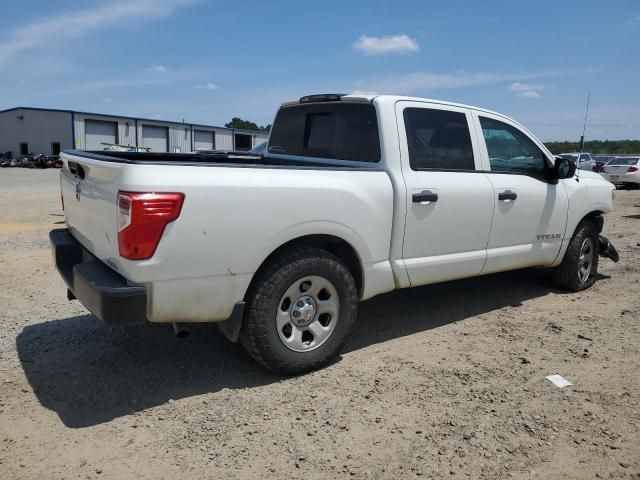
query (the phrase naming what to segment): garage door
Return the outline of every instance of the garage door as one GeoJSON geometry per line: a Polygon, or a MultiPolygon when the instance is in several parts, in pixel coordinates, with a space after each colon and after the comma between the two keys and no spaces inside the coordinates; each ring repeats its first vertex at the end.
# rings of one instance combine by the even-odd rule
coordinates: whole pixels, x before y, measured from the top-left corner
{"type": "Polygon", "coordinates": [[[249,151],[253,147],[252,142],[252,136],[245,134],[235,134],[235,150],[240,151],[249,151]]]}
{"type": "Polygon", "coordinates": [[[215,133],[212,131],[194,130],[194,150],[211,150],[215,149],[215,133]]]}
{"type": "Polygon", "coordinates": [[[143,125],[142,130],[142,142],[144,147],[150,148],[152,152],[168,152],[168,128],[159,126],[143,125]]]}
{"type": "Polygon", "coordinates": [[[93,120],[85,120],[85,150],[103,150],[107,147],[103,143],[117,144],[117,123],[113,122],[93,120]]]}

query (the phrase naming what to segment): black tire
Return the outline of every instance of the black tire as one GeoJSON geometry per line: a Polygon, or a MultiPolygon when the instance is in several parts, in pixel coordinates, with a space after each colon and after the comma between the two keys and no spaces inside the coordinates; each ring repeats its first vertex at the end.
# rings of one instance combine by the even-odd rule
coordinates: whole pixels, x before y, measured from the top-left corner
{"type": "Polygon", "coordinates": [[[247,352],[258,362],[267,368],[279,374],[288,375],[298,374],[320,368],[335,359],[348,340],[357,316],[358,295],[354,280],[350,272],[339,259],[330,253],[321,249],[304,247],[290,250],[278,255],[259,271],[251,286],[247,296],[247,307],[241,331],[240,341],[247,352]],[[323,343],[309,351],[294,351],[285,345],[276,325],[276,315],[286,311],[281,303],[283,296],[298,282],[309,276],[319,277],[330,282],[338,297],[337,315],[333,329],[323,343]]]}
{"type": "Polygon", "coordinates": [[[583,221],[578,225],[566,251],[562,262],[553,272],[553,278],[554,282],[558,287],[568,291],[577,292],[588,288],[592,286],[596,280],[599,254],[599,245],[597,229],[594,223],[589,221],[583,221]],[[588,275],[585,279],[579,272],[585,263],[581,261],[581,255],[583,252],[583,246],[590,241],[591,243],[591,263],[588,275]]]}

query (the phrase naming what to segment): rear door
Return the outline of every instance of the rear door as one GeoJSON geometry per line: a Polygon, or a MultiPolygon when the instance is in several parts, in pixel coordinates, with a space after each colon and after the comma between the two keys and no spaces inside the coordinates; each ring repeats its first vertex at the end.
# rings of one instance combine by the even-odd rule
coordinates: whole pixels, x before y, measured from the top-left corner
{"type": "Polygon", "coordinates": [[[465,277],[480,274],[486,259],[486,250],[494,207],[494,197],[492,185],[480,168],[479,153],[470,110],[466,109],[421,102],[400,101],[396,105],[396,114],[399,127],[401,164],[407,192],[407,209],[403,247],[403,257],[412,286],[465,277]]]}
{"type": "Polygon", "coordinates": [[[530,266],[550,265],[556,258],[564,238],[567,218],[568,201],[562,180],[555,185],[549,181],[549,172],[552,167],[551,161],[533,138],[516,124],[500,116],[480,112],[474,115],[481,142],[483,166],[495,192],[495,205],[484,273],[507,270],[530,266]]]}

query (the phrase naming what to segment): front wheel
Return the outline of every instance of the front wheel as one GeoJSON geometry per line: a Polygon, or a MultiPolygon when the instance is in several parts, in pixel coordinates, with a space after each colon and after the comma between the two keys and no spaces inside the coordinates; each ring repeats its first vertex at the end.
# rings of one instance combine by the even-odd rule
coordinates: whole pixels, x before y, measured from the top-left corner
{"type": "Polygon", "coordinates": [[[326,251],[314,248],[300,248],[279,255],[257,274],[247,298],[247,310],[241,333],[242,344],[254,359],[271,370],[281,374],[296,374],[320,368],[333,360],[347,341],[357,316],[357,290],[351,273],[338,258],[326,251]]]}
{"type": "Polygon", "coordinates": [[[562,262],[555,270],[553,274],[555,283],[561,288],[566,290],[575,292],[583,290],[592,286],[596,279],[597,273],[599,254],[599,246],[598,235],[595,225],[591,222],[587,221],[580,223],[570,242],[562,262]]]}

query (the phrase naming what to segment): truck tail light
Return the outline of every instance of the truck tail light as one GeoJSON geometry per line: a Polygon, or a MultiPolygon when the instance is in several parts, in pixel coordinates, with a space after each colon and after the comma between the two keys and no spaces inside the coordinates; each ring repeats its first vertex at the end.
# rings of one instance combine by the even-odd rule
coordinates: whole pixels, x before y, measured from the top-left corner
{"type": "Polygon", "coordinates": [[[180,214],[184,199],[184,193],[159,193],[127,192],[119,191],[117,201],[117,215],[119,255],[130,260],[144,260],[152,257],[158,245],[166,225],[178,218],[180,214]]]}
{"type": "Polygon", "coordinates": [[[630,166],[628,169],[627,173],[630,173],[638,171],[638,167],[636,166],[630,166]]]}

